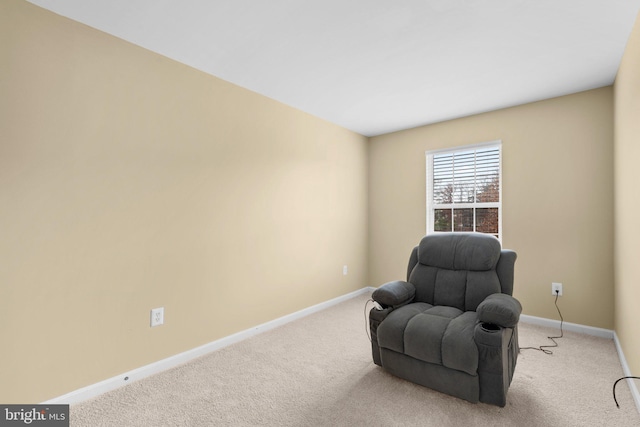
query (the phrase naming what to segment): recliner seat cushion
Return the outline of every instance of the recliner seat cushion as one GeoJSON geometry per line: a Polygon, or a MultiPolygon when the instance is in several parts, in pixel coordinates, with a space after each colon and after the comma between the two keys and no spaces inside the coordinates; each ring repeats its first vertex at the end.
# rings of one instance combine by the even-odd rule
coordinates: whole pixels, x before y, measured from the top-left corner
{"type": "Polygon", "coordinates": [[[379,346],[395,351],[425,362],[441,365],[451,369],[465,372],[471,375],[476,375],[478,367],[478,350],[473,338],[474,329],[477,319],[476,313],[471,311],[464,312],[454,307],[436,306],[426,303],[412,303],[395,310],[381,323],[377,331],[379,346]]]}

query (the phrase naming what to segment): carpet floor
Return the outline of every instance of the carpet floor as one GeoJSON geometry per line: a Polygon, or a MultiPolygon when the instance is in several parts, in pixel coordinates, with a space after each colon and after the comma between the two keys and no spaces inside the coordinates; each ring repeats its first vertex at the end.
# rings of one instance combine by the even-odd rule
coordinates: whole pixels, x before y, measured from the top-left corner
{"type": "MultiPolygon", "coordinates": [[[[358,426],[639,426],[640,419],[627,384],[621,381],[616,389],[620,409],[616,408],[612,395],[613,382],[624,375],[612,340],[565,331],[552,355],[533,350],[521,350],[505,408],[482,404],[472,404],[393,377],[371,361],[370,346],[365,330],[364,305],[370,295],[361,295],[322,311],[201,357],[190,362],[70,407],[71,426],[358,426]]],[[[558,335],[558,330],[520,323],[519,332],[520,347],[547,345],[547,335],[558,335]]]]}

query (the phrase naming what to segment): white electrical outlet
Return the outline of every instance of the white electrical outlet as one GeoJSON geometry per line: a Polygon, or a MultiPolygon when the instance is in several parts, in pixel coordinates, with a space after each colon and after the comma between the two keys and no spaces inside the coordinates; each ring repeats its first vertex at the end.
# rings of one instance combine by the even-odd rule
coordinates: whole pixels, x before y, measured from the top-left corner
{"type": "Polygon", "coordinates": [[[348,273],[348,267],[349,266],[345,265],[343,267],[343,275],[347,275],[348,273]]]}
{"type": "Polygon", "coordinates": [[[563,294],[563,287],[562,283],[554,283],[556,282],[552,283],[552,294],[554,297],[557,293],[558,296],[562,296],[563,294]]]}
{"type": "Polygon", "coordinates": [[[151,317],[150,326],[153,327],[161,325],[164,323],[164,307],[159,307],[161,308],[156,308],[151,310],[151,317]]]}

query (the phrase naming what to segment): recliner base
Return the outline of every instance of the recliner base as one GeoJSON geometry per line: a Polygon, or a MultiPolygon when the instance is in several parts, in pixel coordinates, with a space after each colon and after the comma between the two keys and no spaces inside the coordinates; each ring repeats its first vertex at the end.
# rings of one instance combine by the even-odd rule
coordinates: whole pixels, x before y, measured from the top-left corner
{"type": "Polygon", "coordinates": [[[388,372],[398,377],[440,392],[467,400],[472,403],[478,403],[480,395],[478,376],[473,376],[461,371],[450,369],[443,366],[422,361],[400,353],[384,348],[380,348],[381,366],[388,372]]]}

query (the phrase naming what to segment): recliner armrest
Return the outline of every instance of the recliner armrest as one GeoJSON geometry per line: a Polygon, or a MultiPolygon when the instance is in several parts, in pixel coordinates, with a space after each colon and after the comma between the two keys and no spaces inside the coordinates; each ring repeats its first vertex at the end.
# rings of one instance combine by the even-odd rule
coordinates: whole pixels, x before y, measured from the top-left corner
{"type": "Polygon", "coordinates": [[[396,308],[409,303],[415,298],[415,288],[413,284],[403,281],[394,281],[386,283],[375,290],[372,295],[372,299],[381,305],[383,308],[388,307],[396,308]]]}
{"type": "Polygon", "coordinates": [[[508,294],[497,293],[488,296],[484,301],[479,304],[476,310],[478,317],[478,321],[493,324],[509,328],[513,327],[518,323],[522,308],[518,300],[508,294]]]}

